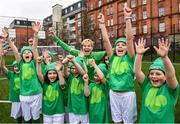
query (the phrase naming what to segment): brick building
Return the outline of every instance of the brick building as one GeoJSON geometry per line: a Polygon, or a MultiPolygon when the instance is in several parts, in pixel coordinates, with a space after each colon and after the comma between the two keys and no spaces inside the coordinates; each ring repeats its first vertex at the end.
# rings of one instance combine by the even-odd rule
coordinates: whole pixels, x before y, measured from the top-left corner
{"type": "MultiPolygon", "coordinates": [[[[109,37],[112,42],[114,42],[117,37],[126,35],[125,34],[125,22],[123,12],[124,3],[127,2],[129,7],[133,8],[132,21],[133,31],[136,38],[141,37],[145,37],[150,40],[151,38],[155,40],[151,40],[155,42],[156,42],[159,37],[164,36],[174,39],[176,42],[180,41],[180,35],[179,37],[180,27],[180,0],[87,0],[87,12],[92,21],[92,28],[99,24],[97,22],[97,17],[100,11],[104,14],[109,37]]],[[[97,42],[100,42],[101,38],[100,36],[97,42]]],[[[99,30],[97,34],[100,34],[99,30]]]]}

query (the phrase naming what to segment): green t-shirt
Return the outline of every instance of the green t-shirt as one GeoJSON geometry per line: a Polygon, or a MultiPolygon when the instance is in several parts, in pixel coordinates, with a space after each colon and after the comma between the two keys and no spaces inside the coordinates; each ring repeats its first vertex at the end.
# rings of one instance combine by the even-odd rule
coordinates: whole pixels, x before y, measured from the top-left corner
{"type": "Polygon", "coordinates": [[[7,77],[10,81],[10,87],[9,100],[12,102],[20,102],[19,98],[20,92],[20,73],[15,73],[9,70],[8,69],[7,77]]]}
{"type": "Polygon", "coordinates": [[[109,116],[108,118],[109,113],[108,108],[108,102],[106,89],[107,90],[105,85],[101,83],[97,84],[94,82],[93,82],[89,84],[89,88],[90,94],[89,99],[90,97],[89,113],[90,124],[91,123],[106,123],[110,122],[108,120],[109,116]]]}
{"type": "MultiPolygon", "coordinates": [[[[106,52],[105,51],[102,51],[98,52],[91,52],[91,54],[87,56],[84,56],[83,59],[87,67],[88,73],[90,80],[93,80],[94,76],[94,69],[89,62],[88,59],[94,59],[97,65],[99,64],[105,55],[106,52]]],[[[80,51],[71,47],[62,41],[57,37],[53,40],[55,40],[55,43],[56,41],[58,45],[62,47],[62,49],[63,49],[68,52],[72,55],[74,56],[78,56],[80,52],[80,51]]]]}
{"type": "Polygon", "coordinates": [[[142,101],[140,115],[140,123],[174,123],[174,111],[177,100],[179,93],[179,84],[176,89],[172,90],[168,85],[167,83],[162,84],[162,86],[158,88],[153,87],[149,78],[147,77],[145,77],[145,79],[143,83],[141,84],[142,94],[142,101]]]}
{"type": "Polygon", "coordinates": [[[110,59],[110,65],[109,78],[108,82],[110,89],[114,90],[115,91],[134,91],[134,74],[133,69],[135,57],[134,55],[132,58],[127,54],[121,57],[119,57],[113,54],[110,59]]]}
{"type": "Polygon", "coordinates": [[[56,82],[48,84],[49,83],[43,83],[43,112],[45,115],[49,115],[60,114],[64,113],[64,109],[63,96],[62,90],[59,84],[59,81],[56,81],[56,82]]]}
{"type": "Polygon", "coordinates": [[[75,114],[80,114],[82,115],[87,114],[88,110],[88,99],[84,94],[84,82],[81,75],[80,75],[76,77],[75,77],[70,73],[68,77],[69,88],[68,93],[68,111],[75,114]]]}
{"type": "Polygon", "coordinates": [[[41,85],[38,79],[36,69],[36,64],[35,60],[31,60],[31,61],[27,63],[25,62],[21,59],[19,63],[20,73],[20,78],[21,82],[20,89],[20,95],[27,96],[35,95],[43,92],[42,91],[41,85]]]}

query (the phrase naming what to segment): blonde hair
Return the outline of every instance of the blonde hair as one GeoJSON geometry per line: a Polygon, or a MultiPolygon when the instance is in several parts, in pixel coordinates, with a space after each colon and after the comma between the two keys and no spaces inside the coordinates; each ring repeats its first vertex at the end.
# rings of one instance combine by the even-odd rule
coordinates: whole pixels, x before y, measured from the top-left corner
{"type": "Polygon", "coordinates": [[[90,39],[84,39],[81,44],[83,45],[87,43],[89,43],[93,46],[92,47],[94,46],[94,42],[90,39]]]}

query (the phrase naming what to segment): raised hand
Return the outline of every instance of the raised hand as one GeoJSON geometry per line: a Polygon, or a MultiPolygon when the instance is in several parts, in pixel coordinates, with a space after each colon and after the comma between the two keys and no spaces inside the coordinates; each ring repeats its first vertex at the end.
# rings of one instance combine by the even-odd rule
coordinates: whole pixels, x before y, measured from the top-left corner
{"type": "Polygon", "coordinates": [[[41,27],[40,23],[39,22],[35,22],[34,24],[33,22],[32,28],[35,33],[38,33],[41,27]]]}
{"type": "Polygon", "coordinates": [[[94,59],[89,59],[89,63],[94,67],[96,64],[94,59]]]}
{"type": "Polygon", "coordinates": [[[43,58],[41,57],[37,57],[37,63],[40,64],[42,62],[43,58]]]}
{"type": "Polygon", "coordinates": [[[126,17],[130,17],[132,13],[132,9],[130,9],[130,8],[125,6],[124,9],[124,16],[126,17]]]}
{"type": "Polygon", "coordinates": [[[138,44],[135,42],[136,53],[138,54],[142,54],[141,55],[145,53],[149,48],[150,47],[145,48],[146,40],[145,40],[142,38],[138,40],[138,44]]]}
{"type": "Polygon", "coordinates": [[[72,62],[74,60],[74,56],[70,55],[67,55],[68,60],[72,62]]]}
{"type": "Polygon", "coordinates": [[[67,65],[68,61],[69,61],[68,58],[64,58],[66,59],[63,59],[62,64],[67,65]]]}
{"type": "Polygon", "coordinates": [[[97,17],[100,24],[104,24],[105,22],[104,15],[101,13],[99,13],[98,17],[97,17]]]}
{"type": "Polygon", "coordinates": [[[55,64],[56,71],[60,71],[61,67],[62,67],[62,63],[60,61],[56,61],[56,66],[55,64]]]}
{"type": "Polygon", "coordinates": [[[9,36],[8,28],[6,27],[5,26],[2,30],[2,32],[1,37],[4,38],[8,38],[9,36]]]}
{"type": "Polygon", "coordinates": [[[155,45],[154,48],[159,56],[164,57],[168,55],[169,48],[171,44],[168,40],[167,38],[165,42],[164,38],[161,39],[158,39],[158,44],[159,48],[158,49],[155,45]]]}
{"type": "Polygon", "coordinates": [[[88,74],[84,74],[83,77],[82,77],[85,83],[89,83],[88,82],[89,79],[88,74]]]}

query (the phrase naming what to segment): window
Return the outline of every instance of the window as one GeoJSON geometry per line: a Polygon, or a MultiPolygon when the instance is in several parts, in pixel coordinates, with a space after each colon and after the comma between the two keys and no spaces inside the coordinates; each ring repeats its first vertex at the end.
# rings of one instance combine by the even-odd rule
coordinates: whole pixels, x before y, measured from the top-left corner
{"type": "Polygon", "coordinates": [[[147,11],[143,11],[143,19],[147,19],[147,11]]]}
{"type": "Polygon", "coordinates": [[[111,9],[107,8],[107,15],[110,15],[110,10],[111,9]]]}
{"type": "Polygon", "coordinates": [[[65,13],[67,13],[67,9],[65,9],[65,13]]]}
{"type": "Polygon", "coordinates": [[[164,16],[165,14],[164,8],[162,7],[160,8],[159,9],[159,16],[164,16]]]}
{"type": "Polygon", "coordinates": [[[71,6],[70,9],[71,12],[73,10],[73,6],[71,6]]]}
{"type": "Polygon", "coordinates": [[[78,3],[78,8],[82,7],[81,6],[81,3],[78,3]]]}
{"type": "Polygon", "coordinates": [[[147,25],[144,25],[143,28],[143,33],[147,33],[147,25]]]}
{"type": "Polygon", "coordinates": [[[110,25],[113,26],[113,19],[110,20],[110,25]]]}
{"type": "Polygon", "coordinates": [[[21,22],[17,20],[16,22],[18,26],[20,23],[21,22]]]}
{"type": "Polygon", "coordinates": [[[109,23],[106,25],[110,26],[110,20],[106,21],[109,23]]]}
{"type": "Polygon", "coordinates": [[[100,0],[98,2],[98,6],[99,8],[102,4],[102,1],[100,0]]]}
{"type": "Polygon", "coordinates": [[[147,0],[143,0],[143,5],[147,4],[147,0]]]}
{"type": "Polygon", "coordinates": [[[131,5],[132,9],[134,7],[136,7],[136,0],[131,0],[131,5]]]}
{"type": "Polygon", "coordinates": [[[165,23],[159,23],[159,32],[165,32],[165,23]]]}
{"type": "Polygon", "coordinates": [[[110,7],[110,14],[113,14],[113,9],[114,8],[110,7]]]}
{"type": "Polygon", "coordinates": [[[82,26],[81,25],[81,21],[78,21],[78,27],[82,26]]]}
{"type": "Polygon", "coordinates": [[[132,15],[132,21],[136,21],[136,14],[134,12],[132,15]]]}
{"type": "Polygon", "coordinates": [[[134,35],[136,35],[136,27],[132,27],[133,36],[134,35]]]}
{"type": "Polygon", "coordinates": [[[90,6],[90,10],[94,9],[93,8],[93,4],[91,2],[90,6]]]}

